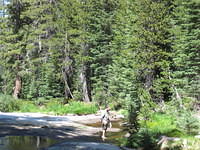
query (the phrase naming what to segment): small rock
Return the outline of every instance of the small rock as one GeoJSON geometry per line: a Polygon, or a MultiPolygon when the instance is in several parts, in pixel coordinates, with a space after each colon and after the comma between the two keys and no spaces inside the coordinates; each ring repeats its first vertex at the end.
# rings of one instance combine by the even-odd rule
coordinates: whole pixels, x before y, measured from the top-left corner
{"type": "Polygon", "coordinates": [[[130,148],[124,147],[119,147],[123,150],[135,150],[130,148]]]}
{"type": "Polygon", "coordinates": [[[130,137],[130,133],[127,133],[123,136],[126,138],[130,137]]]}
{"type": "Polygon", "coordinates": [[[200,135],[197,135],[194,137],[200,139],[200,135]]]}
{"type": "Polygon", "coordinates": [[[118,114],[120,115],[116,115],[116,118],[123,119],[125,118],[124,115],[118,114]]]}
{"type": "Polygon", "coordinates": [[[45,126],[40,127],[42,128],[49,128],[49,127],[45,125],[45,126]]]}

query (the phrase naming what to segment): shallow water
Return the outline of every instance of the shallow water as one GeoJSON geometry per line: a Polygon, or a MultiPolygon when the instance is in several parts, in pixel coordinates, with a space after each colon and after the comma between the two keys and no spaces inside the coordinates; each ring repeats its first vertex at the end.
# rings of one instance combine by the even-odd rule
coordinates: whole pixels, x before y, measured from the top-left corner
{"type": "MultiPolygon", "coordinates": [[[[40,150],[48,147],[54,144],[62,142],[58,140],[45,137],[35,136],[6,136],[4,137],[0,137],[0,150],[40,150]]],[[[122,139],[125,139],[124,136],[126,133],[124,130],[123,126],[121,126],[122,121],[113,121],[112,123],[112,127],[114,128],[118,128],[121,130],[118,132],[107,132],[106,135],[107,138],[103,141],[101,138],[101,132],[97,133],[100,135],[98,137],[94,137],[92,142],[98,142],[109,143],[117,145],[121,145],[122,141],[122,139]]],[[[101,124],[100,122],[96,122],[98,123],[85,124],[89,126],[101,128],[101,124]]],[[[87,140],[83,142],[90,142],[90,140],[84,139],[87,140]]]]}
{"type": "MultiPolygon", "coordinates": [[[[121,120],[115,120],[117,121],[112,121],[112,127],[115,128],[123,129],[122,125],[120,125],[124,122],[121,120]]],[[[101,127],[101,122],[95,122],[97,123],[92,123],[86,124],[87,126],[96,127],[98,128],[101,127]]]]}
{"type": "MultiPolygon", "coordinates": [[[[123,141],[125,138],[125,136],[127,132],[126,132],[124,127],[122,125],[123,121],[122,120],[118,120],[116,121],[112,121],[112,128],[118,128],[121,130],[118,132],[109,132],[109,129],[107,133],[106,132],[106,137],[107,137],[103,142],[101,139],[101,138],[100,139],[102,142],[109,143],[114,144],[120,146],[123,141]]],[[[94,127],[101,128],[101,122],[97,122],[95,123],[85,124],[88,126],[94,127]]],[[[99,137],[101,137],[101,135],[103,133],[99,132],[99,137]]]]}
{"type": "Polygon", "coordinates": [[[39,150],[43,148],[49,147],[49,146],[59,142],[60,141],[56,141],[56,140],[44,137],[34,136],[7,136],[5,137],[0,137],[0,150],[39,150]]]}

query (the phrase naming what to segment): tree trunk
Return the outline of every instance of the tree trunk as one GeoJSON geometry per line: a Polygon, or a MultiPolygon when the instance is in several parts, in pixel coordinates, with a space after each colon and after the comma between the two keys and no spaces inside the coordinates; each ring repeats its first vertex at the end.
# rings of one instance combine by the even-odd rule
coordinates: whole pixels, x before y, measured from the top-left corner
{"type": "MultiPolygon", "coordinates": [[[[172,87],[174,90],[176,98],[179,102],[180,103],[180,107],[183,107],[182,99],[179,93],[178,92],[178,91],[175,85],[173,84],[172,83],[172,87]]],[[[171,74],[169,71],[169,79],[172,80],[170,73],[171,74]]]]}
{"type": "Polygon", "coordinates": [[[149,90],[152,86],[154,78],[153,71],[154,70],[150,70],[146,76],[145,77],[145,81],[144,86],[145,84],[145,88],[149,90]]]}
{"type": "Polygon", "coordinates": [[[18,99],[19,97],[19,95],[21,91],[21,85],[22,87],[21,82],[21,78],[18,76],[16,76],[15,85],[13,95],[14,98],[18,99]]]}
{"type": "Polygon", "coordinates": [[[41,35],[39,35],[38,39],[39,51],[38,53],[41,53],[42,51],[42,46],[41,35]]]}
{"type": "Polygon", "coordinates": [[[65,96],[66,98],[70,98],[74,99],[74,97],[70,89],[70,79],[72,72],[72,66],[71,68],[72,61],[70,57],[70,44],[68,40],[68,35],[66,31],[65,38],[65,44],[64,53],[65,57],[63,62],[64,66],[63,65],[62,72],[63,78],[65,85],[65,96]]]}
{"type": "Polygon", "coordinates": [[[66,68],[62,70],[63,78],[65,85],[65,96],[66,98],[70,98],[74,99],[72,92],[71,92],[69,84],[68,79],[69,78],[67,74],[66,68]]]}
{"type": "Polygon", "coordinates": [[[81,85],[82,87],[83,101],[88,102],[90,102],[90,99],[88,87],[86,73],[86,67],[84,64],[81,69],[80,76],[81,85]]]}
{"type": "MultiPolygon", "coordinates": [[[[85,61],[82,61],[82,64],[80,70],[80,81],[82,89],[81,89],[83,97],[83,101],[88,102],[90,102],[91,98],[90,100],[90,92],[88,87],[87,74],[87,65],[85,61]]],[[[84,43],[81,45],[82,49],[82,57],[86,57],[88,54],[88,45],[84,43]]]]}

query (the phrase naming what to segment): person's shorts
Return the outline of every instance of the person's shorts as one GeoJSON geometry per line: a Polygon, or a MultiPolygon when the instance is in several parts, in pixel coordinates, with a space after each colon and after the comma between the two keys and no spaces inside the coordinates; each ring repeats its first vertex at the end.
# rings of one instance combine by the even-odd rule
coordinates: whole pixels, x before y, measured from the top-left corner
{"type": "Polygon", "coordinates": [[[102,124],[102,128],[103,130],[107,130],[109,123],[109,121],[103,121],[102,124]]]}

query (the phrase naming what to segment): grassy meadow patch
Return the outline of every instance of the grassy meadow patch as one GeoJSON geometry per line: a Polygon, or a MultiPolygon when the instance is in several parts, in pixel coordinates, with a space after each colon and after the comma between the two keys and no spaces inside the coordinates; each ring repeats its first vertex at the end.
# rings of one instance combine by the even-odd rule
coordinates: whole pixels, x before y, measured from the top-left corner
{"type": "Polygon", "coordinates": [[[79,101],[69,101],[68,103],[64,103],[63,99],[51,99],[49,100],[42,98],[35,100],[25,100],[15,99],[11,96],[2,94],[1,96],[0,94],[0,111],[3,112],[12,112],[16,111],[21,112],[37,112],[51,114],[57,115],[76,114],[80,115],[87,114],[92,114],[97,112],[98,110],[98,108],[95,103],[87,103],[79,101]]]}

